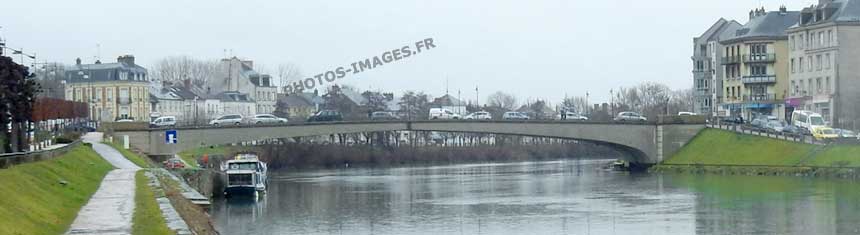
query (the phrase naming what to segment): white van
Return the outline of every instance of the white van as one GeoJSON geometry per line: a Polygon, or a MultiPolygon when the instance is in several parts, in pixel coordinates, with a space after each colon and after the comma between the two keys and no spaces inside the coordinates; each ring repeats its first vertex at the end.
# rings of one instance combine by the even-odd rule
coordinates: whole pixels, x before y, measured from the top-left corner
{"type": "Polygon", "coordinates": [[[791,124],[798,127],[803,128],[809,131],[819,127],[827,127],[823,117],[819,114],[811,111],[803,110],[797,110],[792,113],[791,124]]]}
{"type": "Polygon", "coordinates": [[[453,112],[447,109],[439,108],[431,108],[429,111],[429,118],[430,120],[443,119],[461,119],[460,115],[453,112]]]}
{"type": "Polygon", "coordinates": [[[176,124],[176,117],[174,116],[164,116],[155,119],[149,124],[153,127],[174,127],[176,124]]]}

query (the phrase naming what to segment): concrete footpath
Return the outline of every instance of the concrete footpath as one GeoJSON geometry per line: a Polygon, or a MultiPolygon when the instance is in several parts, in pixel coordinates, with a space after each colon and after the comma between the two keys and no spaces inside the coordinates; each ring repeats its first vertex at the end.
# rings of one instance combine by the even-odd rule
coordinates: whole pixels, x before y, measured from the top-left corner
{"type": "Polygon", "coordinates": [[[101,143],[103,134],[91,132],[83,136],[84,142],[92,144],[94,150],[117,169],[111,171],[106,175],[97,191],[80,211],[66,234],[130,234],[132,230],[132,220],[135,203],[134,199],[135,193],[135,174],[139,167],[125,158],[121,153],[109,146],[101,143]]]}

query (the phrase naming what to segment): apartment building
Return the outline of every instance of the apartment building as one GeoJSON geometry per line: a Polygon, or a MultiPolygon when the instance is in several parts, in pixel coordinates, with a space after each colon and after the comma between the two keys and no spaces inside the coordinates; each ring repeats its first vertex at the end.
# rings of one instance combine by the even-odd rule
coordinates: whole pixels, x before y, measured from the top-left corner
{"type": "Polygon", "coordinates": [[[810,110],[821,114],[832,126],[854,129],[860,126],[860,70],[860,0],[820,0],[818,4],[802,9],[799,21],[786,31],[789,38],[790,72],[789,97],[785,103],[788,110],[810,110]]]}
{"type": "Polygon", "coordinates": [[[82,64],[80,59],[76,59],[76,64],[65,69],[66,76],[65,93],[65,99],[74,101],[85,102],[89,104],[90,118],[97,121],[110,122],[122,119],[129,119],[137,121],[149,121],[149,84],[146,69],[136,64],[134,56],[130,55],[125,55],[117,58],[117,63],[102,63],[98,60],[91,64],[82,64]]]}
{"type": "Polygon", "coordinates": [[[723,55],[723,45],[718,41],[722,38],[727,38],[733,36],[736,30],[743,26],[734,20],[728,20],[720,18],[700,36],[693,38],[693,56],[691,57],[693,64],[693,91],[694,99],[692,111],[703,115],[718,116],[724,116],[726,112],[722,111],[720,103],[723,92],[721,88],[722,84],[723,70],[721,69],[720,62],[723,55]]]}
{"type": "Polygon", "coordinates": [[[789,67],[788,38],[786,30],[797,22],[800,17],[800,11],[787,11],[784,6],[777,11],[766,12],[764,8],[752,10],[750,14],[750,20],[740,28],[736,30],[733,36],[720,41],[724,55],[721,59],[721,63],[723,71],[723,81],[722,90],[724,94],[722,105],[728,115],[738,115],[748,119],[761,115],[773,115],[783,121],[786,117],[784,100],[787,98],[789,67]]]}

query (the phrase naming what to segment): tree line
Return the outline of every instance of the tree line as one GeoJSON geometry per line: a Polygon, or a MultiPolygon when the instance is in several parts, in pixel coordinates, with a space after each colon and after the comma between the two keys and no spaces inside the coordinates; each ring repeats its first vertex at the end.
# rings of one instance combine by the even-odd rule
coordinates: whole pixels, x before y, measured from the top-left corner
{"type": "Polygon", "coordinates": [[[0,56],[0,132],[2,136],[2,151],[6,153],[12,152],[25,151],[29,150],[30,125],[33,121],[34,104],[36,99],[36,95],[40,92],[39,84],[35,81],[35,76],[29,72],[29,68],[25,66],[15,63],[10,57],[0,56]]]}

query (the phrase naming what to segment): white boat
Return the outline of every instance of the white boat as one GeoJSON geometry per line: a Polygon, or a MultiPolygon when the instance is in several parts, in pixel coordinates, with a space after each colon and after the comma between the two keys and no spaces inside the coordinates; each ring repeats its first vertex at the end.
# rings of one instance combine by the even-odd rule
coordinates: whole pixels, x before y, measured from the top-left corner
{"type": "Polygon", "coordinates": [[[227,183],[224,192],[228,196],[236,194],[254,194],[258,192],[265,192],[267,187],[267,165],[258,159],[257,155],[249,153],[242,153],[236,155],[234,158],[221,164],[221,170],[227,174],[227,183]]]}

